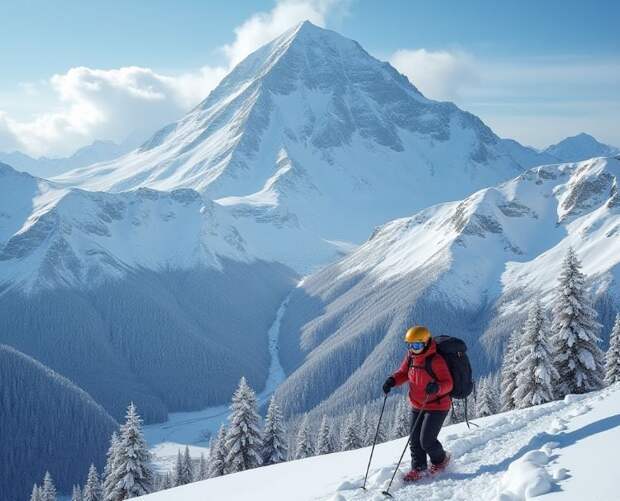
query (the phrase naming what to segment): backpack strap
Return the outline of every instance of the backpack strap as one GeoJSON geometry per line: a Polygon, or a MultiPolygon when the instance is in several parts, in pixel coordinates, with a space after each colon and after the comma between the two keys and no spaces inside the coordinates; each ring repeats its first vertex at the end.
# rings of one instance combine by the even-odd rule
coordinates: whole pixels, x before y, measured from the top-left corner
{"type": "Polygon", "coordinates": [[[437,377],[432,368],[432,363],[435,356],[435,354],[434,354],[427,356],[425,359],[425,369],[427,372],[435,382],[437,381],[437,377]]]}

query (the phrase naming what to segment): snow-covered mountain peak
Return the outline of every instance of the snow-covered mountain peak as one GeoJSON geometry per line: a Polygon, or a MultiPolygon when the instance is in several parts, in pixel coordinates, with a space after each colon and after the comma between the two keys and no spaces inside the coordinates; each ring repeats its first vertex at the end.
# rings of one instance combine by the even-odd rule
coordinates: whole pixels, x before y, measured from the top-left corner
{"type": "Polygon", "coordinates": [[[450,103],[430,101],[389,64],[373,58],[358,43],[335,32],[303,22],[242,60],[206,99],[179,121],[162,129],[137,150],[117,160],[80,169],[56,178],[58,182],[98,191],[126,191],[141,187],[165,190],[190,187],[227,208],[244,234],[257,236],[253,241],[261,257],[282,262],[305,272],[366,239],[374,226],[439,202],[460,199],[478,189],[509,179],[526,168],[549,158],[496,136],[481,120],[450,103]]]}
{"type": "Polygon", "coordinates": [[[568,137],[556,144],[550,146],[543,152],[550,155],[563,162],[576,162],[587,158],[600,157],[607,157],[616,155],[620,153],[620,149],[616,147],[601,143],[595,137],[583,132],[571,137],[568,137]]]}

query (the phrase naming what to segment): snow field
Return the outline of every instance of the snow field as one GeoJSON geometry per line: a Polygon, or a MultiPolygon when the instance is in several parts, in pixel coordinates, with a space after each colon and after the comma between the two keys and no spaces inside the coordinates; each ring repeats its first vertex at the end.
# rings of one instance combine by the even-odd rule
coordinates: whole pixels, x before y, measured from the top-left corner
{"type": "MultiPolygon", "coordinates": [[[[620,384],[604,390],[582,396],[569,395],[566,399],[539,406],[479,419],[470,431],[463,423],[445,427],[439,438],[453,455],[453,461],[448,469],[435,479],[428,479],[414,485],[405,485],[401,479],[408,469],[409,457],[408,452],[391,489],[395,499],[516,501],[542,496],[546,499],[594,499],[601,501],[618,499],[615,487],[615,466],[611,444],[620,442],[620,384]]],[[[362,484],[370,448],[313,457],[208,480],[146,496],[149,501],[197,501],[205,499],[241,500],[249,497],[255,501],[324,500],[328,501],[385,500],[381,492],[386,487],[406,440],[401,439],[376,446],[366,491],[359,489],[362,484]]]]}

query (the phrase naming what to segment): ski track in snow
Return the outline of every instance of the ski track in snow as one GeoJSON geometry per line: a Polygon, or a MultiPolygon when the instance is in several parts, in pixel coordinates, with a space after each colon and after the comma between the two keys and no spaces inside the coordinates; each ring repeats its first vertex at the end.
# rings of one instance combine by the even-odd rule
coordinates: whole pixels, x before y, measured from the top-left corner
{"type": "MultiPolygon", "coordinates": [[[[407,452],[390,490],[395,500],[421,499],[426,500],[483,500],[514,501],[555,490],[554,480],[562,480],[567,472],[558,470],[549,475],[544,466],[554,460],[553,450],[559,446],[559,442],[569,420],[589,412],[591,408],[586,402],[576,405],[570,405],[587,399],[588,395],[580,396],[570,395],[565,400],[551,403],[541,407],[534,407],[508,417],[498,416],[491,426],[477,428],[473,425],[470,431],[463,434],[450,433],[440,437],[444,446],[453,455],[452,463],[446,471],[435,479],[428,479],[414,485],[406,485],[401,479],[409,469],[409,452],[407,452]]],[[[334,496],[322,498],[330,501],[367,500],[379,501],[387,499],[381,492],[387,485],[396,465],[395,461],[390,467],[371,468],[366,493],[357,487],[362,485],[363,477],[343,482],[334,496]]]]}
{"type": "MultiPolygon", "coordinates": [[[[229,414],[228,404],[204,408],[200,411],[171,413],[167,422],[144,426],[145,437],[153,455],[153,459],[156,469],[163,471],[170,469],[174,463],[178,449],[183,448],[187,444],[198,446],[190,448],[190,454],[197,459],[201,452],[208,452],[207,446],[209,439],[209,434],[216,434],[221,424],[227,421],[229,414]]],[[[271,360],[267,378],[263,389],[257,396],[259,407],[266,403],[286,376],[280,362],[279,353],[279,333],[280,323],[288,305],[290,295],[279,306],[274,320],[268,332],[268,347],[271,360]]]]}

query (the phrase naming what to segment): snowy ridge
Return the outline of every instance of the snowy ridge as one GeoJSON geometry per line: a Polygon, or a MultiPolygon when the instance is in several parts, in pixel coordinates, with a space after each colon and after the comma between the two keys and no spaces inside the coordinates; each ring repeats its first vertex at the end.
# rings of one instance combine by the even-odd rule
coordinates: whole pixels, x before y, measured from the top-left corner
{"type": "Polygon", "coordinates": [[[203,267],[220,269],[219,256],[245,262],[252,260],[245,249],[243,239],[231,222],[230,217],[214,204],[207,201],[191,189],[181,189],[165,192],[142,188],[132,192],[116,194],[69,189],[13,170],[9,167],[0,165],[1,186],[0,211],[0,285],[18,284],[23,288],[63,286],[94,286],[107,279],[121,278],[130,270],[146,269],[155,270],[203,267]]]}
{"type": "MultiPolygon", "coordinates": [[[[391,490],[396,500],[418,499],[519,501],[544,494],[549,500],[614,499],[617,493],[614,463],[609,445],[620,441],[620,387],[616,385],[602,391],[580,396],[570,395],[563,400],[527,409],[514,411],[476,420],[480,427],[468,430],[463,423],[445,427],[439,437],[455,458],[447,471],[432,481],[426,480],[417,485],[405,486],[399,478],[407,471],[408,464],[405,460],[391,490]]],[[[366,448],[304,459],[207,480],[145,496],[148,501],[196,501],[208,498],[239,499],[250,497],[256,501],[323,500],[335,501],[384,499],[380,492],[389,480],[397,459],[405,444],[405,438],[380,445],[376,448],[366,493],[360,489],[370,450],[366,448]]]]}
{"type": "Polygon", "coordinates": [[[372,401],[372,391],[402,356],[402,332],[412,323],[428,324],[432,331],[465,338],[478,375],[496,367],[508,334],[521,325],[532,299],[539,299],[546,308],[554,298],[562,260],[571,245],[583,263],[607,336],[613,316],[620,306],[620,200],[617,188],[620,177],[620,159],[598,158],[580,163],[539,166],[497,187],[480,190],[462,201],[436,205],[408,218],[395,220],[380,227],[367,242],[342,260],[305,279],[303,285],[294,290],[282,324],[283,364],[290,375],[277,392],[287,416],[314,409],[317,416],[324,412],[340,412],[350,404],[372,401]]]}
{"type": "Polygon", "coordinates": [[[342,251],[339,242],[359,244],[369,235],[373,227],[435,203],[461,198],[478,189],[509,179],[527,167],[549,161],[550,157],[496,136],[481,120],[449,103],[432,101],[424,97],[408,80],[387,63],[374,59],[356,42],[305,22],[265,45],[243,60],[202,103],[177,122],[164,127],[140,148],[119,159],[68,172],[55,180],[65,185],[77,185],[89,190],[122,191],[143,187],[164,190],[192,188],[223,205],[234,217],[239,228],[262,258],[276,260],[306,272],[314,266],[328,262],[342,251]]]}

